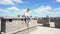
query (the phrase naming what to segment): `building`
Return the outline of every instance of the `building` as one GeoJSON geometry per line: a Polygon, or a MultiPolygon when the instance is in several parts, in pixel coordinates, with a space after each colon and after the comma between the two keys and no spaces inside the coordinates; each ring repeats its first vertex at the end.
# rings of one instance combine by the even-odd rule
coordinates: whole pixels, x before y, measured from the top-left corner
{"type": "Polygon", "coordinates": [[[43,24],[43,26],[48,26],[53,27],[60,28],[60,17],[54,17],[46,18],[48,17],[44,17],[42,18],[38,18],[38,21],[36,21],[40,24],[43,24]],[[52,25],[54,26],[49,26],[52,25]]]}
{"type": "Polygon", "coordinates": [[[1,19],[0,17],[0,22],[1,26],[0,24],[1,29],[0,27],[1,30],[0,31],[6,33],[13,33],[24,30],[29,28],[29,29],[33,27],[37,26],[37,19],[33,18],[32,17],[30,23],[27,23],[25,21],[25,17],[2,17],[1,19]],[[27,28],[27,24],[29,25],[27,28]]]}

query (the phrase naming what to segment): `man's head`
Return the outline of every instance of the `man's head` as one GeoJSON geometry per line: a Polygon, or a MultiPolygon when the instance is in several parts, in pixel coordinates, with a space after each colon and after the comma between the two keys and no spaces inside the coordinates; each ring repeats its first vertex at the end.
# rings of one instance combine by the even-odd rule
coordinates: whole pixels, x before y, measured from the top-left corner
{"type": "Polygon", "coordinates": [[[28,13],[30,9],[28,7],[27,11],[28,13]]]}

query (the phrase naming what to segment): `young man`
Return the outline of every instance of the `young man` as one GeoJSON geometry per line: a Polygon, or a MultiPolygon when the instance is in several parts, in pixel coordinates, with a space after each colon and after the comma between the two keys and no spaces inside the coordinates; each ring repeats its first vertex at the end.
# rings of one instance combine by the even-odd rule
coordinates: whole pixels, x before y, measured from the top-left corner
{"type": "Polygon", "coordinates": [[[25,22],[29,22],[30,21],[29,14],[30,9],[26,9],[28,10],[24,12],[25,20],[25,22]]]}
{"type": "Polygon", "coordinates": [[[30,20],[29,13],[30,9],[26,9],[28,10],[24,12],[25,19],[25,23],[26,23],[28,30],[29,28],[29,24],[30,20]]]}

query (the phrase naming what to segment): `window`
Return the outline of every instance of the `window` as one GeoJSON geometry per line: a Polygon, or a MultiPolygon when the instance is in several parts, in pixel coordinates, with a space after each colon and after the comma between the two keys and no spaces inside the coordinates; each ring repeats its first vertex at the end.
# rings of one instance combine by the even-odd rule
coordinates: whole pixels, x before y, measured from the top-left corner
{"type": "Polygon", "coordinates": [[[9,22],[12,22],[12,19],[9,19],[9,22]]]}

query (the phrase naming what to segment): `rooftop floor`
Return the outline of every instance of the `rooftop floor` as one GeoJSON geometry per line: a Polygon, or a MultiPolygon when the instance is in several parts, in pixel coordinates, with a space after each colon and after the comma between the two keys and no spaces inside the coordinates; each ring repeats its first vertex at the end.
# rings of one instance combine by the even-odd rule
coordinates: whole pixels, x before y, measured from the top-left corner
{"type": "Polygon", "coordinates": [[[29,32],[29,34],[60,34],[60,29],[56,28],[45,27],[41,26],[37,26],[37,29],[33,31],[29,32]]]}

